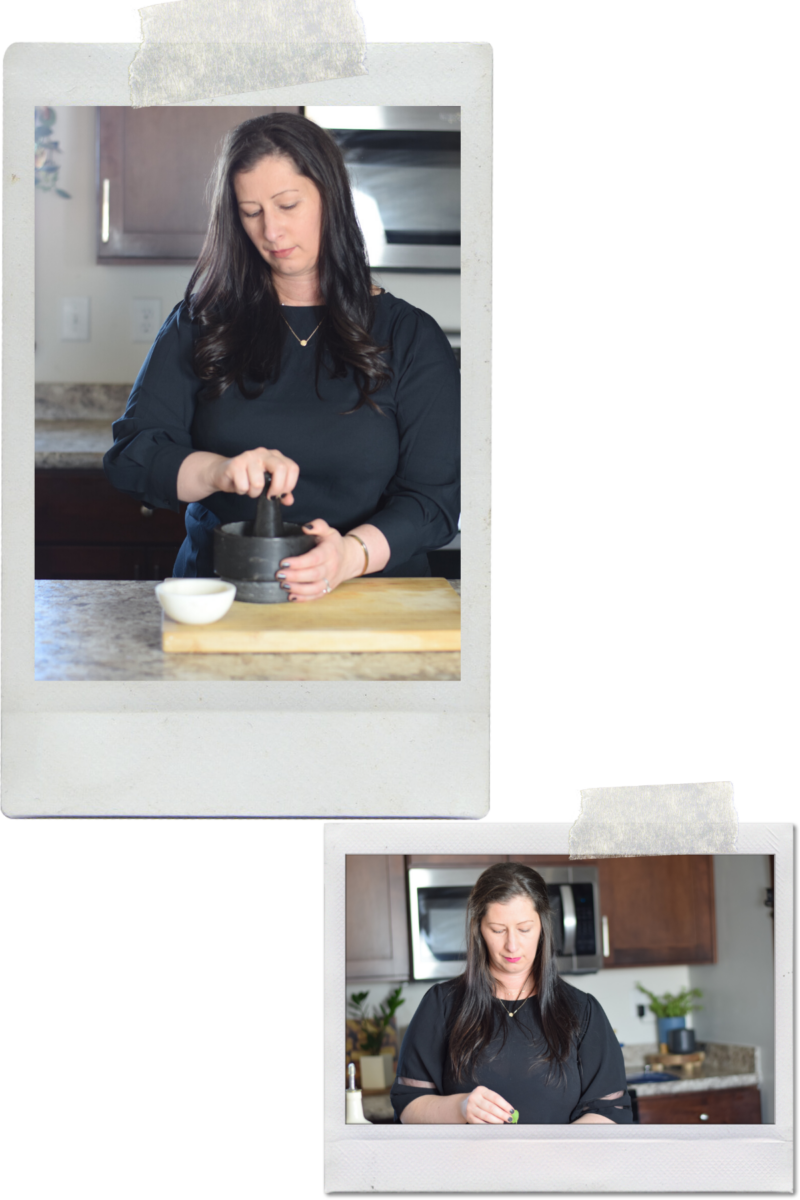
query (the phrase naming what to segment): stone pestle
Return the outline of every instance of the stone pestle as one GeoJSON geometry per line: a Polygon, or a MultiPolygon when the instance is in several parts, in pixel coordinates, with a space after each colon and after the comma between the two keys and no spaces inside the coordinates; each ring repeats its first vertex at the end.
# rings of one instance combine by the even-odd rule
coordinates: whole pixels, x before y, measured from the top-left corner
{"type": "Polygon", "coordinates": [[[264,490],[258,501],[256,513],[252,528],[251,536],[255,537],[278,538],[284,536],[284,525],[282,513],[282,503],[279,495],[269,499],[267,493],[270,481],[268,476],[264,490]]]}
{"type": "Polygon", "coordinates": [[[237,522],[219,526],[214,531],[214,571],[223,579],[237,585],[236,601],[256,603],[280,603],[288,600],[288,594],[275,577],[283,558],[304,554],[315,545],[317,540],[313,535],[305,534],[299,525],[284,522],[280,497],[268,498],[267,493],[272,478],[267,475],[264,489],[258,501],[255,518],[253,522],[237,522]]]}

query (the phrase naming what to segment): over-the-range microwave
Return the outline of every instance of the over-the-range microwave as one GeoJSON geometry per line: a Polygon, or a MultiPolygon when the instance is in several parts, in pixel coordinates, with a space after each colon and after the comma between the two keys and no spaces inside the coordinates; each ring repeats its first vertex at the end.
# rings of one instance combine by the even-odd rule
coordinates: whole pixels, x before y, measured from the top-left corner
{"type": "MultiPolygon", "coordinates": [[[[412,963],[412,977],[416,980],[448,979],[461,974],[465,968],[467,899],[484,866],[438,866],[434,867],[409,867],[408,874],[412,963]]],[[[598,878],[596,866],[534,866],[545,881],[554,915],[554,929],[558,968],[561,975],[597,972],[603,966],[598,878]]]]}

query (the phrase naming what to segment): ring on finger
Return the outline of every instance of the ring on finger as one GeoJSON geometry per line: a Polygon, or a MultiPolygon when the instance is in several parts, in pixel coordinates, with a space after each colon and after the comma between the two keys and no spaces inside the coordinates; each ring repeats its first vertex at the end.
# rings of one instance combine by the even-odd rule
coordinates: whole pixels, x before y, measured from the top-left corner
{"type": "Polygon", "coordinates": [[[328,594],[332,591],[328,580],[324,578],[323,594],[328,594]]]}

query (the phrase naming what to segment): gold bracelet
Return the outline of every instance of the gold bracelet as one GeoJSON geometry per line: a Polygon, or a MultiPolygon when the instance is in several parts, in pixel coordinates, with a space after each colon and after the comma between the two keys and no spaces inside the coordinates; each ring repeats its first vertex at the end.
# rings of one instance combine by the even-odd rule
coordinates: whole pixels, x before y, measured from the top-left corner
{"type": "Polygon", "coordinates": [[[360,536],[354,533],[348,533],[344,536],[354,538],[361,546],[364,552],[365,558],[365,564],[362,571],[358,577],[364,576],[369,568],[369,551],[367,546],[360,536]]]}

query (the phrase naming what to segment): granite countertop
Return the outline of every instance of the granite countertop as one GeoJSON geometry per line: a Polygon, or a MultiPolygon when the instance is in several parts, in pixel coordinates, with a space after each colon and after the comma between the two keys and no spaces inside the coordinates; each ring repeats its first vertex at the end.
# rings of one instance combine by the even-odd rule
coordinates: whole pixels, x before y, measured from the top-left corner
{"type": "MultiPolygon", "coordinates": [[[[741,1046],[717,1043],[698,1043],[698,1049],[705,1050],[706,1058],[698,1074],[693,1077],[661,1082],[630,1084],[638,1097],[665,1095],[759,1085],[758,1052],[756,1047],[741,1046]]],[[[654,1044],[627,1045],[622,1048],[627,1077],[633,1076],[648,1069],[645,1065],[645,1054],[655,1053],[658,1047],[654,1044]]],[[[655,1064],[651,1070],[677,1073],[672,1068],[655,1064]]]]}
{"type": "Polygon", "coordinates": [[[362,1094],[362,1107],[365,1117],[369,1120],[380,1123],[393,1122],[394,1118],[394,1112],[388,1089],[385,1093],[373,1094],[362,1094]]]}
{"type": "Polygon", "coordinates": [[[110,419],[35,419],[35,469],[101,469],[103,456],[113,443],[110,419]]]}
{"type": "MultiPolygon", "coordinates": [[[[40,580],[35,583],[36,625],[35,680],[137,680],[209,681],[218,680],[398,680],[447,681],[460,679],[460,652],[240,654],[166,654],[161,648],[161,610],[154,592],[155,581],[66,581],[40,580]]],[[[451,584],[460,593],[460,580],[451,584]]]]}
{"type": "Polygon", "coordinates": [[[36,383],[35,388],[35,468],[40,469],[102,469],[103,456],[113,443],[112,422],[122,415],[131,389],[130,384],[68,384],[36,383]]]}

